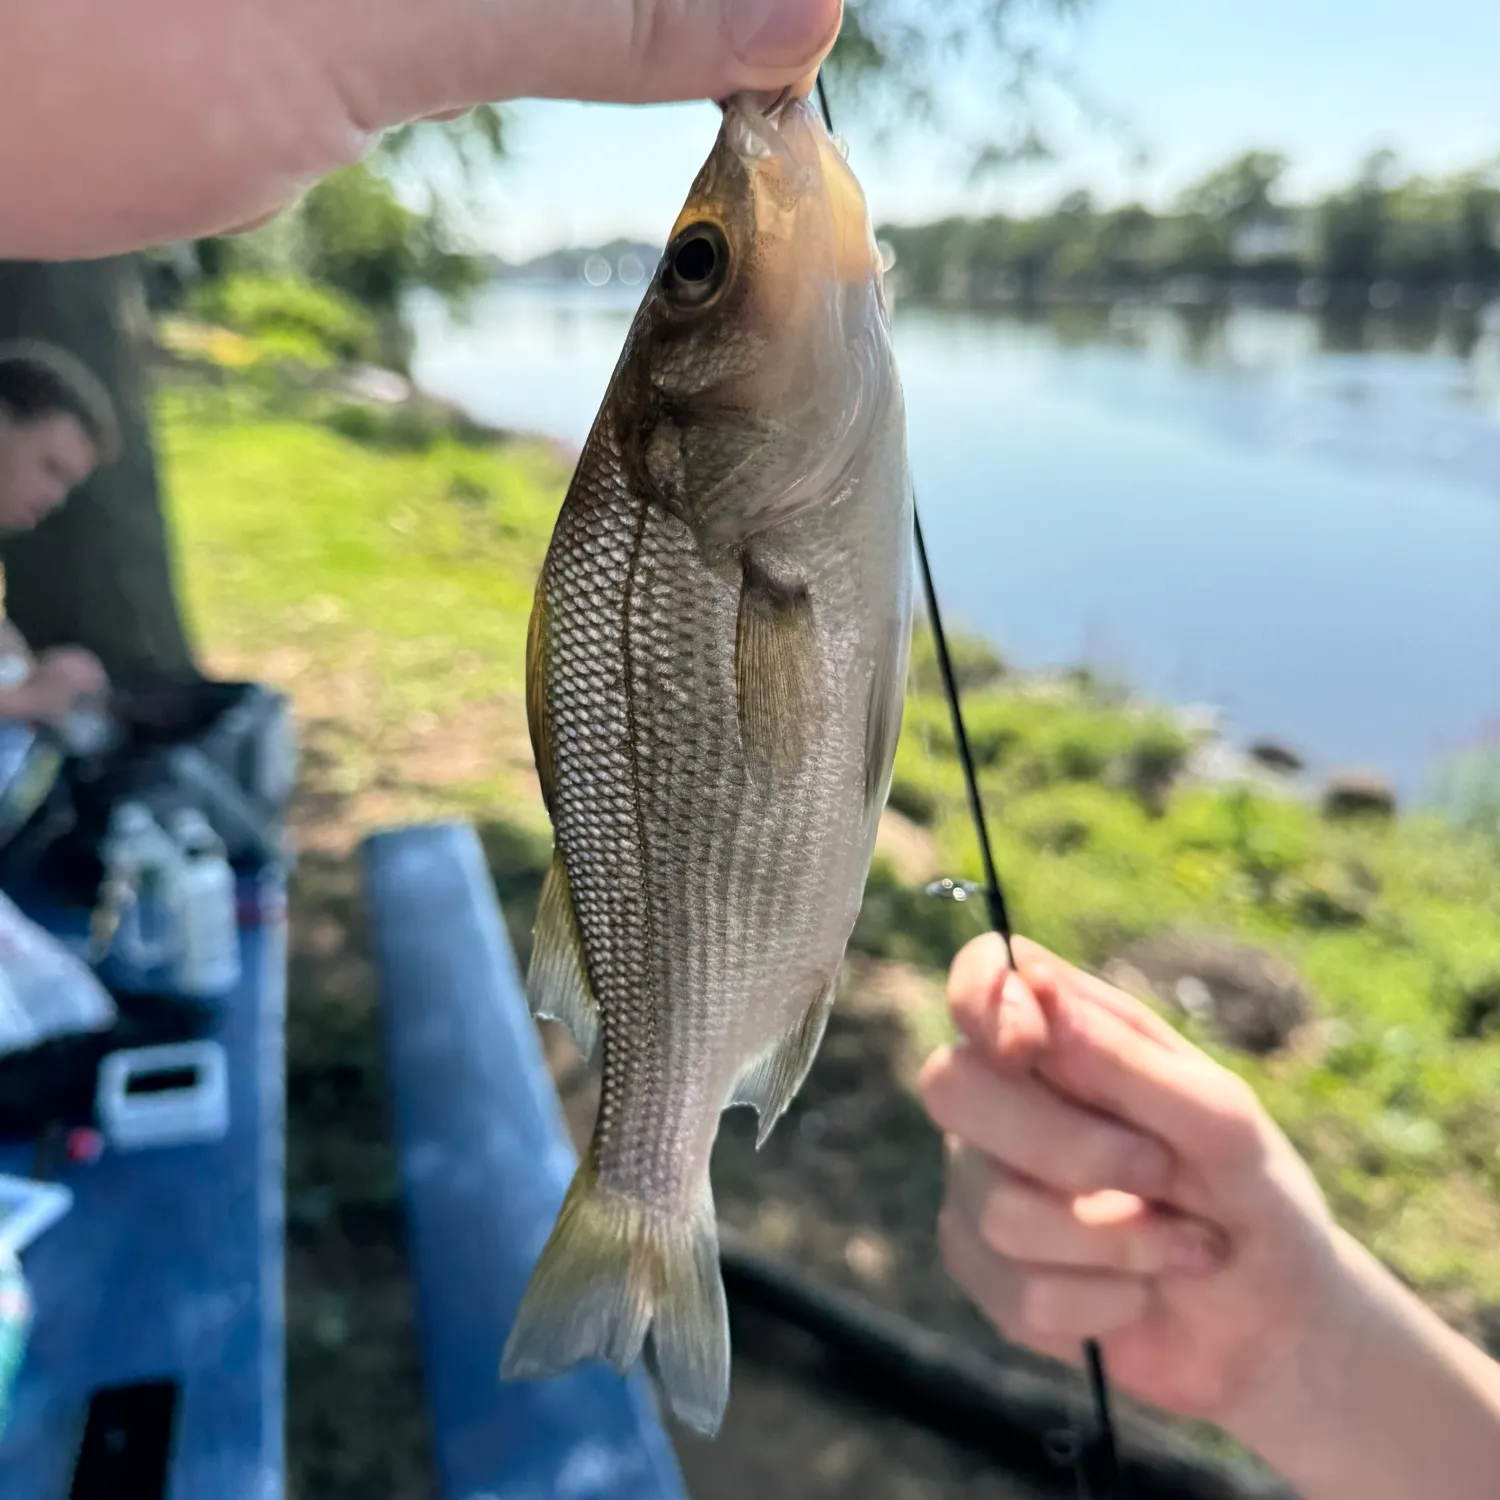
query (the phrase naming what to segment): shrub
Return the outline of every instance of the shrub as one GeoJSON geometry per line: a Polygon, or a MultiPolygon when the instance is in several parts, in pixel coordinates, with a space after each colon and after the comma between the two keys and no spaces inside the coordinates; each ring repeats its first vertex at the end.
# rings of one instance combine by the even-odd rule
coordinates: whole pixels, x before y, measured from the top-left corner
{"type": "Polygon", "coordinates": [[[197,316],[257,339],[266,355],[319,367],[378,356],[379,340],[374,320],[351,300],[335,292],[291,277],[240,275],[199,285],[191,299],[191,309],[197,316]]]}

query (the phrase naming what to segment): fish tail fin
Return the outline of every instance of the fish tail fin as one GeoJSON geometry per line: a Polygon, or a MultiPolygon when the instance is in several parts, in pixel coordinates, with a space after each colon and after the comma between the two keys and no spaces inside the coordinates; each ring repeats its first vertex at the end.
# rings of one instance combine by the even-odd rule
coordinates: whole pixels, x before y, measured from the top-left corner
{"type": "Polygon", "coordinates": [[[595,1167],[587,1160],[580,1164],[518,1310],[501,1360],[501,1379],[542,1379],[558,1375],[587,1359],[603,1359],[623,1374],[637,1359],[650,1332],[652,1367],[673,1414],[695,1430],[710,1435],[718,1430],[729,1395],[729,1318],[719,1266],[717,1227],[708,1183],[688,1214],[669,1214],[599,1187],[595,1167]]]}

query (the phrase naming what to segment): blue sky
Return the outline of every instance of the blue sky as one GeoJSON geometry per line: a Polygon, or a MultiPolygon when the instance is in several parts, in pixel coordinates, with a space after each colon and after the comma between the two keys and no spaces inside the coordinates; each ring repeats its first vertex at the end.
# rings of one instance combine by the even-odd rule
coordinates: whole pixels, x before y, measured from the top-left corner
{"type": "MultiPolygon", "coordinates": [[[[1022,209],[1044,206],[1069,187],[1086,185],[1108,200],[1134,196],[1160,201],[1200,173],[1247,147],[1279,149],[1294,159],[1293,190],[1313,191],[1344,179],[1367,150],[1388,144],[1414,167],[1439,171],[1500,153],[1500,0],[1127,0],[1097,0],[1083,19],[1058,37],[1055,50],[1099,101],[1124,118],[1153,154],[1147,167],[1132,167],[1126,152],[1079,121],[1064,103],[1044,104],[1067,151],[1056,165],[1014,170],[979,192],[965,185],[959,156],[941,135],[912,132],[881,153],[849,122],[850,153],[877,218],[913,220],[955,210],[1022,209]]],[[[482,197],[472,231],[487,247],[512,257],[623,234],[658,240],[664,235],[714,134],[718,111],[708,104],[627,109],[527,101],[512,108],[512,155],[482,197]]],[[[982,82],[971,78],[958,85],[972,96],[982,82]]]]}

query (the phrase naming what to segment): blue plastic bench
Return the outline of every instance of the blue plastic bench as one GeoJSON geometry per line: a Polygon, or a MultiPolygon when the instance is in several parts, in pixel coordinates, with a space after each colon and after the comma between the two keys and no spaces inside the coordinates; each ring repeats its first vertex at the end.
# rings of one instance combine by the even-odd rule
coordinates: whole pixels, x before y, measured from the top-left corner
{"type": "MultiPolygon", "coordinates": [[[[213,1033],[227,1053],[231,1124],[222,1142],[105,1154],[96,1164],[65,1167],[59,1175],[75,1194],[72,1210],[23,1253],[38,1315],[15,1394],[11,1424],[0,1449],[0,1496],[16,1500],[279,1500],[283,1494],[284,1030],[286,971],[283,885],[268,874],[242,888],[243,982],[213,1033]]],[[[35,1143],[0,1147],[0,1172],[29,1177],[35,1168],[35,1143]]],[[[86,936],[86,912],[33,914],[64,938],[86,936]]]]}
{"type": "Polygon", "coordinates": [[[441,1495],[453,1500],[684,1500],[682,1481],[649,1386],[639,1369],[623,1380],[603,1365],[584,1366],[551,1382],[499,1383],[498,1359],[510,1324],[576,1163],[478,839],[468,825],[435,825],[376,834],[363,847],[365,883],[374,941],[429,1406],[441,1495]]]}

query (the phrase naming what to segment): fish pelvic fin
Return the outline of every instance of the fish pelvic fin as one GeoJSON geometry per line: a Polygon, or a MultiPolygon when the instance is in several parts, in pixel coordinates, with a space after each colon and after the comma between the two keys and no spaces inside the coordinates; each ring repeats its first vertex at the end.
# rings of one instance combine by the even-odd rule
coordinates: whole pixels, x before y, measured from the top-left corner
{"type": "Polygon", "coordinates": [[[546,599],[546,570],[537,581],[527,632],[525,655],[525,676],[528,728],[544,803],[550,815],[555,801],[555,768],[551,740],[551,729],[547,687],[547,657],[548,613],[546,599]]]}
{"type": "Polygon", "coordinates": [[[500,1378],[507,1380],[548,1379],[587,1359],[602,1359],[623,1375],[639,1357],[650,1333],[649,1363],[667,1403],[680,1422],[709,1437],[718,1431],[728,1401],[730,1350],[727,1306],[722,1283],[714,1205],[706,1177],[699,1200],[685,1215],[658,1210],[599,1186],[595,1166],[586,1159],[578,1168],[518,1310],[502,1356],[500,1378]]]}
{"type": "Polygon", "coordinates": [[[812,602],[804,584],[773,579],[747,554],[744,558],[735,652],[738,711],[741,737],[746,753],[756,762],[781,769],[796,769],[808,749],[817,698],[818,654],[812,602]]]}
{"type": "Polygon", "coordinates": [[[902,610],[879,641],[871,679],[867,710],[864,755],[864,793],[866,814],[878,817],[888,797],[903,715],[910,645],[910,615],[902,610]]]}
{"type": "Polygon", "coordinates": [[[820,1046],[837,993],[838,977],[837,972],[819,992],[797,1022],[783,1038],[744,1069],[735,1082],[730,1105],[754,1105],[759,1115],[756,1147],[760,1148],[803,1084],[820,1046]]]}
{"type": "Polygon", "coordinates": [[[527,997],[533,1016],[560,1021],[568,1027],[581,1056],[587,1061],[593,1054],[599,1030],[599,1007],[589,977],[566,868],[560,851],[555,848],[541,891],[526,984],[527,997]]]}

